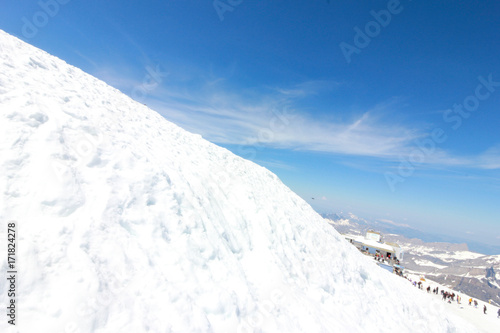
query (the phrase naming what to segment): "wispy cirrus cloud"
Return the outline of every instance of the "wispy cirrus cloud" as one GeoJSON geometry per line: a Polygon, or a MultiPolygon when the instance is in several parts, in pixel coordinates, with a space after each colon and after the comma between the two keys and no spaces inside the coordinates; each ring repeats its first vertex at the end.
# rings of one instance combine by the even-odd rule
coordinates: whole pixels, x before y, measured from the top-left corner
{"type": "MultiPolygon", "coordinates": [[[[160,102],[157,109],[168,119],[180,124],[189,130],[202,134],[207,139],[217,143],[247,145],[257,144],[275,148],[309,151],[354,156],[373,157],[391,161],[399,161],[402,157],[410,155],[428,134],[424,129],[415,128],[393,122],[383,117],[388,109],[397,108],[391,101],[379,104],[347,121],[333,121],[320,116],[316,116],[297,107],[296,102],[301,99],[315,94],[326,85],[332,87],[336,84],[325,83],[324,85],[316,83],[298,85],[309,89],[277,89],[262,94],[258,97],[252,92],[252,99],[219,91],[211,91],[208,96],[199,96],[190,99],[184,95],[183,99],[194,103],[169,103],[160,102]],[[277,113],[285,114],[286,121],[278,125],[273,125],[276,121],[277,113]]],[[[445,166],[484,169],[500,169],[500,146],[495,146],[480,154],[467,156],[453,155],[437,145],[432,153],[426,155],[421,165],[425,167],[445,166]]]]}
{"type": "Polygon", "coordinates": [[[288,164],[284,162],[276,160],[264,161],[266,160],[254,160],[254,162],[260,165],[267,167],[277,168],[287,170],[297,170],[295,167],[288,164]]]}
{"type": "Polygon", "coordinates": [[[315,94],[324,89],[332,89],[338,83],[322,82],[301,84],[287,89],[270,89],[259,94],[252,91],[237,96],[223,91],[200,91],[188,99],[188,93],[181,94],[172,92],[166,93],[158,91],[157,99],[153,103],[154,108],[168,119],[217,143],[248,145],[260,144],[276,148],[301,150],[352,155],[393,158],[405,152],[405,148],[414,140],[424,135],[420,131],[395,124],[385,124],[376,110],[369,110],[347,121],[341,122],[315,116],[296,107],[296,101],[315,94]],[[171,96],[171,100],[165,101],[165,96],[171,96]]]}
{"type": "MultiPolygon", "coordinates": [[[[398,161],[412,153],[420,141],[429,136],[426,130],[395,122],[390,116],[399,107],[400,100],[396,98],[382,102],[365,111],[355,114],[346,120],[345,116],[340,120],[325,116],[325,112],[313,112],[303,109],[299,106],[303,100],[325,93],[332,93],[344,84],[332,81],[308,81],[285,87],[246,88],[240,89],[228,86],[229,77],[218,77],[211,72],[202,74],[175,73],[153,91],[146,103],[169,120],[218,144],[259,145],[274,148],[327,153],[347,156],[370,157],[383,161],[398,161]]],[[[500,145],[494,146],[483,152],[473,156],[462,156],[451,154],[438,146],[419,164],[423,167],[460,167],[482,169],[500,169],[500,145]]],[[[125,92],[140,84],[140,80],[121,78],[118,72],[101,69],[100,73],[113,85],[125,92]]],[[[236,70],[233,64],[228,75],[232,75],[236,70]]]]}
{"type": "Polygon", "coordinates": [[[498,144],[486,150],[486,151],[479,155],[478,162],[479,166],[484,169],[500,169],[500,144],[498,144]]]}
{"type": "Polygon", "coordinates": [[[276,91],[284,96],[299,97],[307,97],[307,96],[320,94],[321,92],[325,92],[330,91],[338,87],[343,85],[343,83],[335,81],[319,80],[311,80],[294,85],[293,87],[283,88],[278,87],[274,88],[276,91]]]}
{"type": "Polygon", "coordinates": [[[388,219],[377,219],[378,222],[382,222],[383,223],[392,225],[400,227],[412,228],[407,224],[398,223],[388,219]]]}

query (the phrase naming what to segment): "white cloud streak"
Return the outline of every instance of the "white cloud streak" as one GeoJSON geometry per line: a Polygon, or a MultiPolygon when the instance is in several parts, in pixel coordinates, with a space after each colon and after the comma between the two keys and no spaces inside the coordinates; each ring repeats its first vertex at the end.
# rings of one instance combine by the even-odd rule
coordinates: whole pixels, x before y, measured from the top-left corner
{"type": "Polygon", "coordinates": [[[293,107],[297,99],[316,93],[311,87],[319,84],[309,85],[307,89],[299,88],[290,89],[285,92],[281,89],[276,89],[276,93],[261,96],[257,101],[218,92],[208,96],[198,96],[187,103],[184,97],[182,102],[160,100],[161,96],[166,97],[161,92],[153,107],[168,119],[217,143],[247,145],[261,144],[275,148],[290,149],[352,155],[394,158],[397,155],[405,153],[405,149],[412,141],[423,136],[417,131],[396,125],[384,125],[370,110],[348,122],[335,122],[324,119],[316,119],[306,113],[293,107]]]}
{"type": "MultiPolygon", "coordinates": [[[[175,82],[166,82],[152,92],[147,104],[169,120],[192,132],[196,133],[213,142],[221,144],[231,144],[248,146],[259,145],[274,148],[318,152],[349,156],[372,157],[385,161],[398,161],[414,152],[418,140],[425,139],[428,134],[424,131],[393,122],[380,115],[397,107],[397,100],[379,104],[347,121],[340,121],[314,116],[298,107],[300,100],[318,94],[332,91],[343,84],[329,81],[311,81],[284,88],[270,87],[263,91],[249,89],[231,93],[231,89],[227,89],[227,79],[211,76],[202,82],[192,80],[187,74],[183,74],[182,84],[174,78],[175,82]]],[[[423,167],[445,166],[475,168],[480,169],[500,169],[500,145],[495,146],[476,156],[453,156],[437,146],[433,153],[426,155],[424,160],[419,164],[423,167]]],[[[131,91],[133,86],[141,83],[124,79],[120,88],[119,77],[113,76],[111,81],[125,92],[131,91]]]]}
{"type": "Polygon", "coordinates": [[[411,228],[408,224],[405,224],[397,223],[391,220],[385,219],[378,219],[377,221],[387,224],[393,225],[395,226],[411,228]]]}

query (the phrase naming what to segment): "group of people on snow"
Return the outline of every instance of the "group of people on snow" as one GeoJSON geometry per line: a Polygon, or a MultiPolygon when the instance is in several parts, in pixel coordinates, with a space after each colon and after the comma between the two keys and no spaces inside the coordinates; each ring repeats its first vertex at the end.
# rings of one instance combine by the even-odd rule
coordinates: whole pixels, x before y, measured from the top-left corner
{"type": "MultiPolygon", "coordinates": [[[[389,263],[393,263],[397,265],[401,264],[400,263],[399,259],[394,256],[390,256],[392,255],[389,253],[385,256],[381,253],[377,252],[373,255],[374,260],[384,263],[386,262],[389,263]]],[[[368,251],[368,248],[367,249],[368,251]]]]}
{"type": "MultiPolygon", "coordinates": [[[[461,304],[461,297],[453,292],[449,292],[447,291],[441,290],[442,300],[451,303],[455,301],[455,296],[457,304],[461,304]]],[[[409,281],[416,287],[418,287],[418,289],[424,290],[423,284],[422,281],[411,281],[411,278],[409,281]]],[[[472,298],[469,298],[468,303],[469,306],[472,306],[473,303],[476,309],[478,306],[478,301],[472,298]]],[[[438,295],[439,293],[439,287],[437,287],[432,289],[432,293],[438,295]]],[[[487,315],[487,306],[483,304],[483,313],[487,315]]],[[[431,291],[431,286],[430,285],[425,289],[429,294],[431,291]]],[[[500,318],[500,309],[498,309],[497,316],[497,318],[500,318]]],[[[491,301],[490,299],[490,303],[491,305],[491,301]]]]}
{"type": "MultiPolygon", "coordinates": [[[[457,297],[457,304],[461,304],[462,299],[459,295],[455,295],[455,293],[453,292],[449,292],[442,290],[441,289],[442,300],[444,301],[448,301],[448,303],[454,302],[455,300],[455,296],[457,297]]],[[[474,306],[477,310],[477,304],[478,306],[477,300],[473,299],[469,297],[469,305],[473,305],[471,304],[474,303],[474,306]]],[[[440,287],[437,287],[432,290],[433,295],[434,294],[438,294],[439,288],[440,287]]],[[[485,305],[483,305],[483,312],[485,315],[488,310],[485,303],[485,305]]],[[[420,280],[418,283],[418,288],[421,289],[422,282],[420,280]]],[[[430,293],[431,289],[431,286],[427,286],[427,293],[430,293]]],[[[500,309],[498,309],[498,313],[497,318],[500,318],[500,309]]]]}

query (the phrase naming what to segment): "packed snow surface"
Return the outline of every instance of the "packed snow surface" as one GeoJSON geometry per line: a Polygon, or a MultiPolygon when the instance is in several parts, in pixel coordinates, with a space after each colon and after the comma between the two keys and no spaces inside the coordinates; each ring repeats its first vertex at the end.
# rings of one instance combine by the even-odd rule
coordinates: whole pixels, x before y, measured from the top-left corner
{"type": "MultiPolygon", "coordinates": [[[[17,226],[18,304],[16,326],[9,325],[4,315],[0,323],[0,331],[41,332],[450,332],[473,332],[474,328],[446,311],[443,305],[411,287],[407,281],[381,269],[351,246],[306,203],[283,184],[274,174],[166,121],[163,117],[113,88],[56,58],[0,31],[0,213],[2,245],[6,236],[6,223],[14,220],[17,226]]],[[[0,280],[0,294],[3,306],[8,298],[6,279],[0,280]]],[[[7,272],[7,255],[0,255],[1,272],[7,272]]]]}
{"type": "Polygon", "coordinates": [[[500,332],[500,325],[499,308],[486,302],[481,301],[459,291],[452,290],[425,277],[423,281],[419,275],[408,274],[408,278],[412,281],[420,281],[423,283],[421,291],[422,293],[426,293],[426,288],[430,285],[431,292],[427,293],[428,297],[440,300],[448,310],[467,320],[468,322],[473,324],[478,331],[487,333],[492,332],[500,332]],[[444,300],[440,291],[446,291],[458,295],[462,299],[455,298],[454,301],[448,300],[444,300]],[[439,292],[433,295],[432,290],[437,287],[439,292]],[[478,306],[474,306],[473,300],[478,302],[478,306]],[[487,309],[486,313],[484,313],[483,308],[485,305],[487,309]],[[469,305],[469,299],[473,302],[469,305]]]}
{"type": "Polygon", "coordinates": [[[439,269],[446,268],[447,266],[436,264],[428,260],[414,260],[414,261],[417,265],[424,266],[435,267],[439,269]]]}

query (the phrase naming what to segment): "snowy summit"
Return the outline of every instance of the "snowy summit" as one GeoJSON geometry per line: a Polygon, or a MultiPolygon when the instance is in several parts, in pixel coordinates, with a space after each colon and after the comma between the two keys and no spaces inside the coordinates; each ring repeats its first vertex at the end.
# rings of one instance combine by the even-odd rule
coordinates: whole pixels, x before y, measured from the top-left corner
{"type": "MultiPolygon", "coordinates": [[[[352,247],[305,202],[284,185],[274,174],[166,121],[163,117],[108,85],[52,56],[0,31],[0,206],[2,241],[6,238],[7,222],[14,221],[17,226],[17,259],[18,271],[15,326],[8,324],[4,314],[0,324],[0,332],[27,332],[463,332],[474,332],[473,328],[446,310],[443,305],[411,287],[407,281],[382,270],[352,247]]],[[[1,278],[0,293],[2,301],[7,299],[8,281],[1,278]]],[[[7,271],[7,256],[1,255],[2,275],[7,271]]]]}

